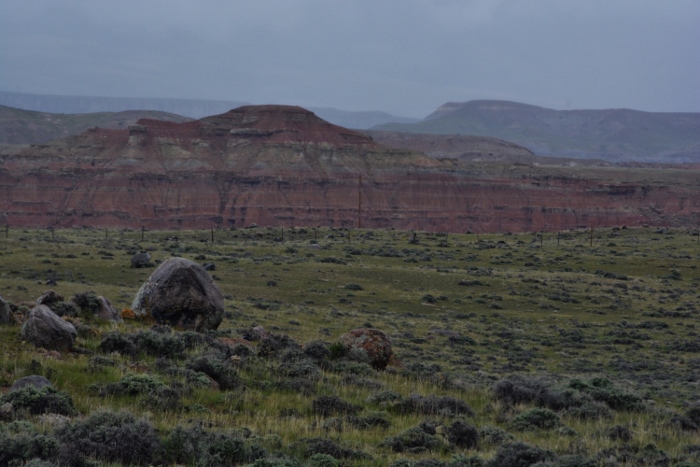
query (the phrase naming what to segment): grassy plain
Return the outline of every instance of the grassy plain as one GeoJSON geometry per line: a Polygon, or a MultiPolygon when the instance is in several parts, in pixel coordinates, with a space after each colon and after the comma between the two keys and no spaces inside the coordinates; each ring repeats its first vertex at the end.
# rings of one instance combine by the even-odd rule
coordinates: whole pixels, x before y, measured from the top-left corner
{"type": "MultiPolygon", "coordinates": [[[[184,394],[177,407],[159,408],[143,401],[145,396],[97,394],[90,386],[113,383],[130,374],[145,374],[168,384],[183,378],[163,371],[162,359],[147,355],[108,355],[116,364],[94,368],[101,338],[110,332],[132,333],[150,328],[150,323],[131,320],[116,324],[87,319],[76,345],[85,350],[55,357],[21,340],[18,326],[0,326],[0,384],[5,392],[16,378],[38,372],[49,377],[56,388],[71,395],[78,411],[85,416],[99,411],[125,409],[150,421],[164,438],[175,427],[201,423],[213,430],[250,430],[267,450],[305,458],[289,446],[305,438],[322,437],[371,455],[373,460],[345,458],[347,465],[388,465],[400,459],[449,459],[458,454],[492,460],[503,446],[481,436],[478,446],[464,449],[447,443],[415,454],[399,453],[380,443],[428,419],[447,426],[461,417],[448,412],[427,415],[367,401],[371,395],[391,390],[406,398],[413,394],[443,396],[464,400],[474,412],[465,419],[478,430],[496,426],[522,441],[560,455],[578,455],[602,465],[667,465],[700,462],[699,432],[678,422],[700,401],[700,271],[697,267],[700,252],[697,231],[616,228],[531,235],[463,235],[360,230],[257,228],[213,231],[148,232],[80,229],[55,231],[13,230],[0,232],[0,294],[7,302],[26,307],[49,288],[67,298],[89,290],[105,296],[119,309],[129,307],[137,290],[153,269],[130,269],[130,257],[144,249],[157,261],[175,255],[217,266],[211,273],[225,298],[227,315],[216,334],[238,338],[255,325],[303,344],[321,340],[331,345],[352,328],[380,328],[392,337],[394,350],[403,365],[380,372],[368,371],[368,366],[332,363],[322,367],[322,377],[301,389],[278,383],[284,363],[252,356],[238,370],[244,384],[232,391],[199,386],[184,394]],[[493,389],[502,381],[517,381],[553,391],[571,389],[572,380],[606,379],[616,391],[640,402],[633,408],[619,407],[597,416],[583,416],[575,411],[552,408],[560,421],[556,428],[518,428],[517,417],[540,405],[536,400],[508,402],[493,389]],[[320,416],[312,404],[321,395],[335,396],[357,406],[360,414],[380,411],[389,425],[358,429],[341,416],[320,416]],[[628,429],[632,437],[623,441],[609,434],[613,426],[628,429]]],[[[28,419],[42,427],[40,418],[28,419]]]]}

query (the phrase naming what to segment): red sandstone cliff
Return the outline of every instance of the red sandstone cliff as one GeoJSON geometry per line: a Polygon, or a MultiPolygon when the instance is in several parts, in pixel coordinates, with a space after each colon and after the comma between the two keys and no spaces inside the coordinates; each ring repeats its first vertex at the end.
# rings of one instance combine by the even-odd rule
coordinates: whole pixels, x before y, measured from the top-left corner
{"type": "Polygon", "coordinates": [[[690,170],[544,168],[529,164],[502,164],[494,163],[448,164],[405,149],[388,149],[363,134],[327,123],[303,108],[283,106],[247,106],[219,115],[182,124],[143,119],[126,130],[95,130],[0,157],[0,221],[11,225],[137,227],[170,229],[185,228],[240,227],[248,224],[293,226],[316,225],[351,227],[358,224],[358,183],[361,176],[362,227],[455,231],[518,231],[643,224],[694,224],[700,212],[700,173],[690,170]]]}

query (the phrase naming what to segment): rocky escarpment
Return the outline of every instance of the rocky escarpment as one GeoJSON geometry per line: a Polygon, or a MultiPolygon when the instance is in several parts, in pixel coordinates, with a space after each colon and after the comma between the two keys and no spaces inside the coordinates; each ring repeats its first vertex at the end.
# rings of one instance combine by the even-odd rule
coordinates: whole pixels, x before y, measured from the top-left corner
{"type": "Polygon", "coordinates": [[[175,123],[144,119],[124,130],[91,129],[83,134],[3,155],[0,160],[0,222],[16,226],[59,226],[144,227],[161,229],[239,227],[255,223],[259,225],[365,227],[451,231],[516,231],[613,225],[692,223],[700,210],[698,172],[683,170],[550,168],[529,164],[447,163],[410,150],[387,148],[366,135],[327,123],[305,109],[286,106],[248,106],[196,121],[175,123]]]}

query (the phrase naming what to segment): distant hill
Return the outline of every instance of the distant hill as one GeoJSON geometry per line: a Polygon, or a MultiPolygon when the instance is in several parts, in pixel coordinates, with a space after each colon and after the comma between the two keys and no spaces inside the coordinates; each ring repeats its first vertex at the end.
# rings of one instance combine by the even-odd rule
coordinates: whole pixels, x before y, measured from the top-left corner
{"type": "MultiPolygon", "coordinates": [[[[197,119],[226,112],[232,109],[249,104],[249,102],[187,99],[152,98],[106,97],[68,96],[5,92],[0,91],[0,105],[42,112],[74,114],[79,113],[116,112],[131,110],[153,110],[171,113],[197,119]]],[[[415,123],[417,119],[395,116],[384,112],[374,111],[347,111],[331,108],[313,107],[309,109],[321,118],[339,126],[358,129],[367,129],[377,125],[393,122],[402,123],[415,123]]]]}
{"type": "Polygon", "coordinates": [[[21,109],[43,112],[73,114],[81,113],[118,112],[132,110],[151,110],[171,113],[195,119],[222,113],[245,104],[246,102],[189,99],[113,97],[48,95],[6,92],[0,91],[0,104],[21,109]]]}
{"type": "Polygon", "coordinates": [[[526,147],[538,155],[584,158],[598,158],[616,162],[633,160],[645,162],[690,163],[700,162],[700,113],[669,113],[645,112],[627,109],[581,110],[556,110],[508,101],[477,100],[464,103],[447,103],[423,120],[412,124],[384,124],[373,128],[379,130],[418,133],[475,135],[493,137],[513,142],[526,147]]]}
{"type": "Polygon", "coordinates": [[[159,111],[134,111],[63,114],[30,111],[0,105],[0,144],[22,145],[27,144],[36,144],[81,133],[90,128],[125,129],[131,124],[135,123],[140,119],[147,118],[179,123],[192,120],[186,117],[159,111]]]}
{"type": "Polygon", "coordinates": [[[308,109],[321,118],[334,124],[348,128],[365,130],[375,126],[387,123],[417,123],[419,119],[397,116],[378,111],[346,111],[333,108],[326,108],[312,107],[308,109]]]}

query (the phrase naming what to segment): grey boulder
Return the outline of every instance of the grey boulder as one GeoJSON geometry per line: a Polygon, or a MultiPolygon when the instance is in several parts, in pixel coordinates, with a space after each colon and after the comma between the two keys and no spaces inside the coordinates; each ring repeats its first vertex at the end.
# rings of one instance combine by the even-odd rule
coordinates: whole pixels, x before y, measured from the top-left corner
{"type": "Polygon", "coordinates": [[[119,311],[115,309],[109,300],[103,296],[98,296],[97,299],[99,303],[99,308],[97,312],[97,316],[102,319],[112,321],[118,322],[122,321],[121,315],[119,311]]]}
{"type": "Polygon", "coordinates": [[[211,277],[198,263],[182,258],[169,258],[160,265],[138,291],[131,307],[136,316],[143,317],[150,315],[156,322],[198,331],[202,331],[217,328],[223,319],[224,313],[224,304],[222,295],[211,277]]]}
{"type": "Polygon", "coordinates": [[[8,303],[0,296],[0,324],[12,324],[14,321],[10,307],[8,303]]]}
{"type": "Polygon", "coordinates": [[[38,347],[42,347],[51,350],[66,351],[72,349],[77,333],[75,327],[69,322],[64,320],[54,313],[51,309],[44,305],[38,305],[31,310],[27,319],[22,327],[21,334],[23,338],[38,347]]]}
{"type": "Polygon", "coordinates": [[[151,263],[151,255],[146,252],[141,252],[133,255],[131,259],[131,268],[143,268],[152,267],[154,263],[151,263]]]}
{"type": "Polygon", "coordinates": [[[40,390],[45,387],[52,387],[51,382],[46,378],[42,376],[38,375],[32,375],[21,378],[14,382],[10,389],[10,393],[16,391],[29,387],[31,387],[37,390],[40,390]]]}
{"type": "Polygon", "coordinates": [[[50,308],[56,304],[64,301],[64,297],[52,290],[46,290],[36,301],[36,305],[45,305],[50,308]]]}

